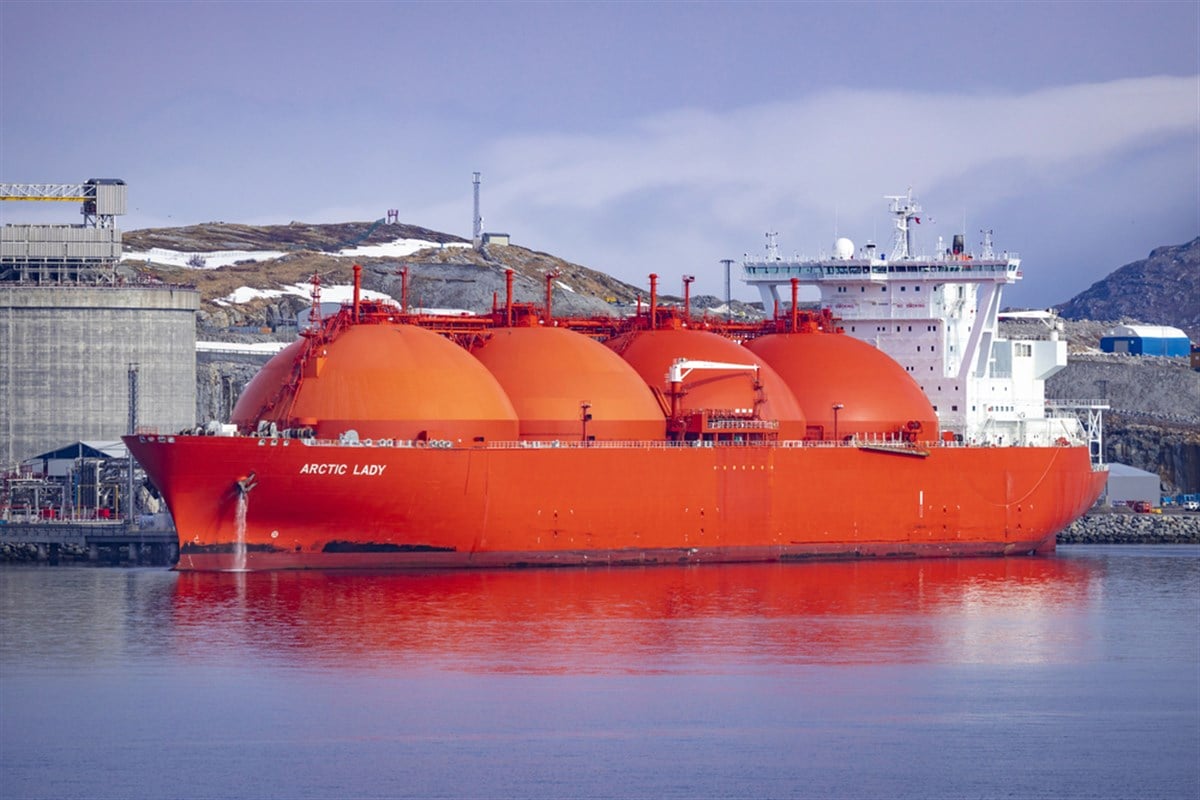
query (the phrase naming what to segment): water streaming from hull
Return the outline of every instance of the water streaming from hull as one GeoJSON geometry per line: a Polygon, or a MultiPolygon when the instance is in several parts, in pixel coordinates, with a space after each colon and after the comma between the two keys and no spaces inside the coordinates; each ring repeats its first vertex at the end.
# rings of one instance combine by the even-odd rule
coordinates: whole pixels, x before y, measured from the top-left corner
{"type": "Polygon", "coordinates": [[[235,532],[236,536],[233,553],[233,562],[232,571],[239,572],[246,572],[247,560],[246,527],[246,521],[248,506],[248,492],[239,492],[237,502],[235,516],[235,532]]]}

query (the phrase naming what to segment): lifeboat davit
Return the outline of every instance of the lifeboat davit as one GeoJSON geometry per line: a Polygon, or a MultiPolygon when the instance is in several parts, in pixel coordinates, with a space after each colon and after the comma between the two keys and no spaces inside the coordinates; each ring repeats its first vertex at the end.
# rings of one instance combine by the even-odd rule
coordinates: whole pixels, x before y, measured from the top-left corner
{"type": "Polygon", "coordinates": [[[665,417],[661,407],[636,371],[613,351],[584,335],[560,328],[542,327],[497,328],[472,349],[474,356],[492,373],[510,399],[518,417],[521,440],[661,440],[665,433],[665,417]]]}
{"type": "Polygon", "coordinates": [[[893,438],[914,442],[935,440],[938,435],[937,413],[914,379],[896,361],[870,344],[841,333],[800,332],[771,334],[748,341],[744,347],[770,364],[792,391],[804,412],[809,428],[809,438],[821,439],[868,438],[893,438]]]}
{"type": "Polygon", "coordinates": [[[412,325],[361,324],[348,326],[327,337],[304,339],[279,352],[248,385],[235,406],[232,420],[245,432],[253,431],[265,420],[282,429],[309,429],[319,438],[336,438],[345,431],[354,430],[360,438],[449,441],[457,444],[491,440],[515,440],[518,433],[517,416],[511,402],[492,374],[466,351],[440,335],[412,325]]]}

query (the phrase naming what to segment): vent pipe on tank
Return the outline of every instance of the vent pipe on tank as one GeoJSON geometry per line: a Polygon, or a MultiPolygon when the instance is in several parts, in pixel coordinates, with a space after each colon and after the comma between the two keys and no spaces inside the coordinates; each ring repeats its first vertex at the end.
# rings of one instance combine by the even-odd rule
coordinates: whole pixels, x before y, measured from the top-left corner
{"type": "Polygon", "coordinates": [[[353,264],[353,321],[357,323],[359,320],[360,306],[361,273],[362,267],[358,264],[353,264]]]}
{"type": "Polygon", "coordinates": [[[649,275],[650,283],[650,304],[649,308],[650,330],[657,330],[657,274],[652,273],[649,275]]]}
{"type": "Polygon", "coordinates": [[[684,275],[682,279],[684,288],[684,315],[685,323],[690,326],[691,321],[690,312],[690,285],[696,278],[691,275],[684,275]]]}
{"type": "Polygon", "coordinates": [[[512,327],[513,319],[513,290],[514,270],[509,267],[506,271],[506,299],[505,303],[506,323],[506,327],[512,327]]]}
{"type": "Polygon", "coordinates": [[[797,332],[798,318],[798,291],[799,279],[794,277],[791,280],[791,325],[790,329],[792,333],[797,332]]]}
{"type": "Polygon", "coordinates": [[[545,314],[545,319],[548,324],[552,319],[552,295],[553,281],[561,274],[558,270],[545,273],[546,281],[545,314]]]}

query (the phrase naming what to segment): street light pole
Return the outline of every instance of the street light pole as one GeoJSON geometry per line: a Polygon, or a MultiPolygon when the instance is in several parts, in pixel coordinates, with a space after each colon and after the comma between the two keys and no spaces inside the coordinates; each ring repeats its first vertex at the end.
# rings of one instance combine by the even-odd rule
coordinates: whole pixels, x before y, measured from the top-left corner
{"type": "Polygon", "coordinates": [[[580,403],[581,411],[582,433],[581,441],[585,443],[588,441],[587,428],[587,423],[592,419],[592,415],[590,412],[591,404],[587,401],[583,401],[580,403]]]}
{"type": "Polygon", "coordinates": [[[840,410],[844,408],[844,404],[838,403],[832,404],[834,426],[833,427],[833,438],[835,442],[838,441],[838,414],[840,410]]]}

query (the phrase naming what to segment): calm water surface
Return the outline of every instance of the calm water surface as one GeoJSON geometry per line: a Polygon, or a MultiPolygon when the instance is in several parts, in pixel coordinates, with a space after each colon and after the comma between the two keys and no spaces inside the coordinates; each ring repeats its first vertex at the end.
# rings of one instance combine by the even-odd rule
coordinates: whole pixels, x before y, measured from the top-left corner
{"type": "Polygon", "coordinates": [[[0,569],[0,798],[470,798],[475,797],[1186,798],[1200,798],[1200,547],[1070,547],[1053,558],[417,574],[179,574],[166,571],[60,567],[0,569]]]}

